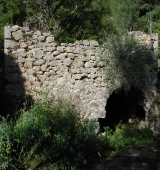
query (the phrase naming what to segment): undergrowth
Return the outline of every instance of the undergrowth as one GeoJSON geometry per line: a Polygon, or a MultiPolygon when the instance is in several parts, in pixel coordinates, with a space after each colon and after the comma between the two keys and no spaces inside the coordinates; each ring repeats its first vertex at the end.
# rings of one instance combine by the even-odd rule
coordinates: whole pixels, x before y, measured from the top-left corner
{"type": "Polygon", "coordinates": [[[102,159],[104,152],[109,152],[112,150],[120,151],[120,150],[129,146],[137,146],[152,143],[154,138],[152,131],[149,129],[138,129],[137,125],[125,124],[120,124],[116,126],[116,130],[114,131],[108,127],[105,128],[105,135],[100,135],[95,132],[96,127],[94,121],[84,119],[78,110],[65,100],[61,99],[52,99],[48,100],[38,101],[32,105],[30,109],[24,109],[17,114],[15,119],[0,117],[0,169],[11,170],[24,170],[29,169],[36,170],[40,170],[44,167],[46,167],[50,170],[81,170],[84,168],[91,168],[94,164],[95,160],[102,159]]]}
{"type": "Polygon", "coordinates": [[[94,158],[98,157],[97,152],[100,152],[107,146],[104,141],[103,138],[98,136],[95,132],[95,125],[94,121],[83,119],[79,112],[68,103],[65,101],[60,99],[56,100],[52,99],[54,100],[40,102],[42,101],[35,102],[32,107],[28,110],[22,110],[15,119],[1,118],[0,125],[0,129],[1,133],[0,138],[0,168],[5,168],[10,170],[21,169],[41,169],[45,166],[52,170],[52,169],[56,170],[60,169],[65,170],[71,170],[81,169],[84,167],[90,167],[94,158]]]}
{"type": "Polygon", "coordinates": [[[137,125],[133,124],[123,124],[120,122],[116,127],[115,131],[114,132],[111,128],[107,127],[103,128],[105,129],[105,135],[106,139],[108,142],[109,146],[118,152],[122,149],[133,146],[141,146],[149,144],[152,144],[154,141],[154,135],[151,129],[147,128],[148,127],[140,129],[139,129],[137,125]]]}

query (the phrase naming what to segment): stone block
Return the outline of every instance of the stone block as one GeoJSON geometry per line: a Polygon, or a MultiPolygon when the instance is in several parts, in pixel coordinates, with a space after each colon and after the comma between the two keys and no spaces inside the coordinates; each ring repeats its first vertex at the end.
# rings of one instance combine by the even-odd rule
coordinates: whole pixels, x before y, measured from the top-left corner
{"type": "Polygon", "coordinates": [[[20,44],[20,48],[27,48],[28,47],[27,43],[23,42],[21,43],[20,44]]]}
{"type": "Polygon", "coordinates": [[[40,59],[36,61],[32,64],[35,66],[40,66],[44,64],[45,64],[46,61],[44,59],[40,59]]]}
{"type": "Polygon", "coordinates": [[[66,54],[68,55],[68,58],[72,59],[76,59],[74,58],[78,55],[71,53],[66,54]]]}
{"type": "Polygon", "coordinates": [[[95,46],[95,47],[99,46],[99,43],[97,41],[93,40],[90,41],[90,46],[95,46]]]}
{"type": "Polygon", "coordinates": [[[38,39],[38,41],[43,42],[45,41],[45,36],[39,36],[38,39]]]}
{"type": "Polygon", "coordinates": [[[90,45],[90,42],[87,40],[83,40],[83,45],[88,46],[90,45]]]}
{"type": "Polygon", "coordinates": [[[57,52],[58,51],[62,53],[64,52],[64,49],[62,47],[58,46],[57,48],[57,52]]]}
{"type": "Polygon", "coordinates": [[[19,26],[17,25],[15,25],[11,27],[11,31],[14,32],[18,30],[19,28],[19,26]]]}
{"type": "Polygon", "coordinates": [[[56,47],[48,47],[47,46],[46,51],[52,52],[56,50],[56,47]]]}
{"type": "Polygon", "coordinates": [[[61,53],[58,51],[54,51],[52,54],[55,56],[59,55],[61,53]]]}
{"type": "Polygon", "coordinates": [[[71,47],[67,47],[65,49],[67,54],[68,53],[72,53],[73,52],[73,48],[71,47]]]}
{"type": "Polygon", "coordinates": [[[90,72],[90,68],[87,68],[81,67],[81,73],[85,73],[89,74],[90,72]]]}
{"type": "Polygon", "coordinates": [[[63,62],[64,65],[67,66],[71,65],[72,61],[70,58],[66,58],[63,62]]]}
{"type": "Polygon", "coordinates": [[[78,79],[75,83],[75,88],[80,90],[84,88],[85,84],[83,81],[79,80],[78,79]]]}
{"type": "Polygon", "coordinates": [[[38,59],[42,59],[43,55],[43,51],[41,49],[37,48],[38,49],[34,49],[32,50],[33,54],[33,57],[38,59]]]}
{"type": "Polygon", "coordinates": [[[46,33],[42,33],[43,35],[43,36],[47,37],[50,36],[50,32],[46,33]]]}
{"type": "Polygon", "coordinates": [[[18,45],[20,45],[18,43],[12,40],[5,40],[4,43],[4,48],[6,49],[10,48],[13,49],[18,45]]]}
{"type": "Polygon", "coordinates": [[[76,68],[80,68],[84,66],[84,61],[83,63],[82,59],[75,58],[73,62],[73,66],[78,67],[76,68]]]}
{"type": "Polygon", "coordinates": [[[25,63],[26,60],[24,58],[20,57],[19,56],[17,62],[20,63],[25,63]]]}
{"type": "Polygon", "coordinates": [[[11,33],[10,26],[5,26],[4,29],[4,38],[11,38],[11,33]]]}
{"type": "Polygon", "coordinates": [[[46,40],[47,44],[48,43],[54,42],[54,37],[47,37],[46,40]]]}
{"type": "Polygon", "coordinates": [[[17,41],[23,38],[23,35],[21,30],[19,30],[15,32],[12,32],[12,35],[16,41],[17,41]]]}
{"type": "Polygon", "coordinates": [[[38,30],[34,32],[34,36],[35,35],[41,36],[41,34],[42,36],[41,31],[38,30]]]}
{"type": "Polygon", "coordinates": [[[19,49],[15,52],[17,57],[26,57],[26,50],[24,49],[19,49]]]}
{"type": "Polygon", "coordinates": [[[28,68],[32,68],[32,62],[28,61],[26,61],[24,65],[24,67],[28,69],[28,68]]]}
{"type": "Polygon", "coordinates": [[[22,30],[24,30],[26,32],[30,31],[29,27],[27,26],[23,27],[22,26],[22,30]]]}
{"type": "Polygon", "coordinates": [[[60,54],[54,58],[57,60],[64,60],[66,57],[66,55],[64,54],[60,54]]]}
{"type": "Polygon", "coordinates": [[[82,48],[78,47],[72,52],[75,54],[83,54],[84,52],[82,48]]]}

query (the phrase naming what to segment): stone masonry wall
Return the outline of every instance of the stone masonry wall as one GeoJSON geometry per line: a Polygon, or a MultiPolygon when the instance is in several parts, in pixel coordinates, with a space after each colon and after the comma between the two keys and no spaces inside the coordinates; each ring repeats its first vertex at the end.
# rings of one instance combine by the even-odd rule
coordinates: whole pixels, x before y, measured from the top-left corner
{"type": "MultiPolygon", "coordinates": [[[[33,31],[26,27],[20,27],[16,25],[14,26],[5,26],[4,33],[5,71],[5,78],[6,82],[5,91],[11,95],[16,96],[21,96],[25,94],[29,94],[36,98],[40,94],[36,91],[42,91],[46,89],[50,90],[50,94],[58,94],[62,95],[67,94],[71,94],[67,97],[73,98],[73,104],[79,103],[83,109],[82,112],[84,112],[86,117],[93,118],[93,119],[104,118],[106,114],[105,108],[107,100],[112,92],[109,90],[109,86],[104,81],[105,66],[102,62],[98,62],[103,49],[99,45],[97,41],[93,40],[90,41],[86,40],[77,41],[69,44],[63,43],[59,45],[54,41],[54,37],[49,33],[43,33],[39,31],[33,31]]],[[[151,41],[154,48],[153,60],[157,63],[158,39],[157,34],[150,36],[139,32],[140,40],[151,46],[151,41]]],[[[145,107],[149,108],[151,104],[145,107]]]]}

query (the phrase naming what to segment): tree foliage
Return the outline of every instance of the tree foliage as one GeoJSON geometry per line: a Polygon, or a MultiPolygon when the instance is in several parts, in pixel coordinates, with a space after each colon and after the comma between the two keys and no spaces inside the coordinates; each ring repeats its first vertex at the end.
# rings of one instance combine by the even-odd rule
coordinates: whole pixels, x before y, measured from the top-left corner
{"type": "Polygon", "coordinates": [[[1,28],[0,33],[2,40],[3,34],[3,27],[6,25],[10,25],[17,24],[22,26],[26,25],[36,29],[39,29],[43,31],[52,31],[57,41],[69,42],[74,41],[77,39],[93,39],[102,40],[104,33],[110,34],[123,29],[128,30],[139,30],[144,31],[149,33],[151,28],[148,24],[152,22],[152,31],[159,31],[159,12],[160,14],[159,1],[157,0],[152,1],[146,0],[82,0],[84,1],[78,0],[74,1],[74,0],[21,0],[23,1],[15,0],[1,0],[0,9],[0,24],[1,28]]]}

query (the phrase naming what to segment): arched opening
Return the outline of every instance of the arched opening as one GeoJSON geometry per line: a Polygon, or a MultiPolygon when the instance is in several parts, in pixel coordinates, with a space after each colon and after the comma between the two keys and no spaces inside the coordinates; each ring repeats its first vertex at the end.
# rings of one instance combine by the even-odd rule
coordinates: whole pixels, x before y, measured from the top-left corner
{"type": "Polygon", "coordinates": [[[103,127],[108,126],[113,129],[115,129],[115,126],[121,121],[123,122],[121,123],[126,123],[132,120],[134,123],[134,120],[138,121],[145,120],[145,112],[142,105],[144,98],[143,93],[139,90],[133,87],[131,87],[131,88],[127,93],[123,90],[122,90],[118,92],[114,91],[110,96],[107,101],[106,108],[106,117],[104,118],[99,118],[99,122],[101,131],[103,132],[104,131],[103,127]]]}

